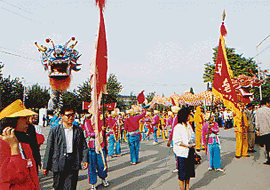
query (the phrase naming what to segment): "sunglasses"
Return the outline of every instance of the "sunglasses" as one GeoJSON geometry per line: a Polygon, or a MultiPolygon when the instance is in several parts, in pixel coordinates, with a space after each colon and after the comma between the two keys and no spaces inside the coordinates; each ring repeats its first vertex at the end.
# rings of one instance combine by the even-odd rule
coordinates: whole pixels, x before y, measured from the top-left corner
{"type": "Polygon", "coordinates": [[[74,117],[76,115],[73,113],[67,113],[69,114],[64,114],[65,116],[70,117],[74,117]]]}

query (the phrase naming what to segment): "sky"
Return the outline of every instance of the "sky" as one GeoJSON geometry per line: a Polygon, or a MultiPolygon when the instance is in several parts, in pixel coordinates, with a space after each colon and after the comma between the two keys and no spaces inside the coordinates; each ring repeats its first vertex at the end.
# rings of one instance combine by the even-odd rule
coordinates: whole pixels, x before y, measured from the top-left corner
{"type": "MultiPolygon", "coordinates": [[[[264,40],[270,33],[270,27],[268,19],[270,18],[270,1],[237,1],[227,0],[222,1],[194,0],[185,1],[175,0],[107,0],[104,16],[107,35],[108,51],[108,77],[110,73],[116,74],[118,81],[123,85],[122,95],[137,94],[145,89],[145,95],[151,92],[168,97],[174,93],[181,94],[193,88],[195,94],[206,90],[207,84],[203,84],[204,63],[212,62],[213,52],[212,48],[218,46],[219,34],[224,9],[226,12],[225,25],[227,29],[226,44],[229,48],[235,48],[236,52],[247,58],[254,58],[262,69],[268,69],[270,65],[270,39],[264,40]],[[255,47],[263,41],[263,43],[257,48],[255,47]]],[[[41,53],[38,52],[34,42],[52,47],[44,42],[49,37],[57,44],[64,44],[74,35],[79,42],[75,49],[82,55],[77,63],[82,64],[80,72],[73,72],[71,85],[69,90],[75,89],[90,77],[89,67],[94,53],[94,45],[98,29],[99,13],[94,0],[48,0],[44,1],[10,0],[0,0],[0,24],[1,28],[0,37],[0,60],[5,66],[3,70],[4,77],[24,77],[24,82],[27,87],[36,83],[49,87],[48,74],[44,69],[40,61],[41,53]]]]}

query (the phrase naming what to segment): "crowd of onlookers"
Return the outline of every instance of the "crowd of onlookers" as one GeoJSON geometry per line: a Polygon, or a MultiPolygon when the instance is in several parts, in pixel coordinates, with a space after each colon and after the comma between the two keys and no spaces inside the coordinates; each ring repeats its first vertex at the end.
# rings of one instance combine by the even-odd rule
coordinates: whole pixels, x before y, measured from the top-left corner
{"type": "Polygon", "coordinates": [[[209,170],[222,172],[226,171],[221,166],[219,131],[221,127],[225,130],[234,128],[236,143],[235,158],[250,157],[249,153],[255,153],[255,142],[263,147],[265,145],[267,160],[264,164],[270,165],[270,102],[268,98],[264,98],[259,106],[250,104],[240,106],[240,114],[236,115],[228,109],[219,106],[212,112],[204,107],[172,106],[170,110],[164,111],[145,109],[137,112],[131,109],[123,113],[116,109],[97,118],[99,130],[102,141],[97,140],[96,128],[93,122],[93,113],[78,114],[74,112],[73,108],[64,106],[58,116],[48,115],[43,114],[42,127],[50,127],[44,159],[42,164],[39,147],[44,143],[45,138],[39,125],[36,113],[25,108],[21,101],[17,100],[0,112],[1,127],[0,146],[0,189],[39,189],[38,170],[43,164],[43,174],[47,175],[49,171],[53,171],[53,188],[58,189],[76,189],[78,178],[78,170],[88,168],[89,181],[92,190],[96,189],[97,176],[101,177],[104,187],[109,186],[107,179],[107,166],[106,155],[110,158],[121,156],[121,143],[128,143],[130,150],[130,162],[133,166],[139,163],[139,157],[140,141],[153,140],[153,145],[159,145],[158,137],[162,137],[167,146],[173,148],[176,160],[176,168],[172,172],[178,172],[179,185],[181,189],[188,188],[191,177],[195,176],[194,164],[199,152],[206,149],[209,170]]]}

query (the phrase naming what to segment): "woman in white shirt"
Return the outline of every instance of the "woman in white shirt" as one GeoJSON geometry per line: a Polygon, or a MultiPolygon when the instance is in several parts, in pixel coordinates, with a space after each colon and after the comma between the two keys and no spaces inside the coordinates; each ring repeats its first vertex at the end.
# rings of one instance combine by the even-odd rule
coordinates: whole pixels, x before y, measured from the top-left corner
{"type": "Polygon", "coordinates": [[[181,190],[188,190],[189,188],[190,177],[195,177],[195,172],[194,151],[195,144],[194,137],[194,133],[189,123],[188,123],[191,112],[190,108],[185,107],[180,110],[179,111],[177,116],[178,118],[178,123],[175,127],[173,133],[173,150],[177,157],[178,169],[178,173],[179,185],[181,190]]]}

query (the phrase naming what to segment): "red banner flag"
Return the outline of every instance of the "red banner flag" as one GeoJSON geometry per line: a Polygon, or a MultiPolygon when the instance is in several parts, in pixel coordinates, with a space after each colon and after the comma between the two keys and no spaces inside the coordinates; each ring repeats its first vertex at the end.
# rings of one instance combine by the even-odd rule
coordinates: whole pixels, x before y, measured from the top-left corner
{"type": "Polygon", "coordinates": [[[91,92],[91,98],[90,111],[93,115],[91,119],[92,122],[95,128],[95,150],[97,153],[101,153],[103,161],[105,168],[107,167],[105,164],[105,157],[102,150],[101,144],[103,141],[102,131],[98,130],[101,129],[100,116],[99,112],[102,93],[106,93],[107,75],[107,46],[105,26],[103,15],[103,9],[105,6],[105,0],[96,0],[96,5],[99,5],[100,13],[99,32],[97,38],[96,48],[96,52],[94,60],[94,62],[92,62],[90,67],[91,71],[91,79],[90,79],[92,91],[91,92]]]}
{"type": "Polygon", "coordinates": [[[223,36],[225,36],[227,32],[223,22],[222,22],[220,39],[219,42],[216,66],[213,84],[213,88],[212,90],[213,94],[219,97],[222,99],[224,104],[227,108],[232,110],[236,115],[239,115],[240,113],[238,101],[236,93],[231,81],[232,71],[228,62],[226,53],[225,42],[223,36]]]}
{"type": "MultiPolygon", "coordinates": [[[[104,107],[106,107],[108,111],[113,111],[115,109],[116,105],[116,103],[111,103],[109,104],[105,104],[104,107]]],[[[101,109],[103,107],[101,104],[101,109]]]]}
{"type": "Polygon", "coordinates": [[[88,110],[90,107],[90,103],[88,102],[82,102],[82,110],[88,110]]]}
{"type": "Polygon", "coordinates": [[[144,93],[144,89],[142,92],[141,91],[137,97],[137,100],[139,104],[141,104],[145,101],[145,97],[143,93],[144,93]]]}

